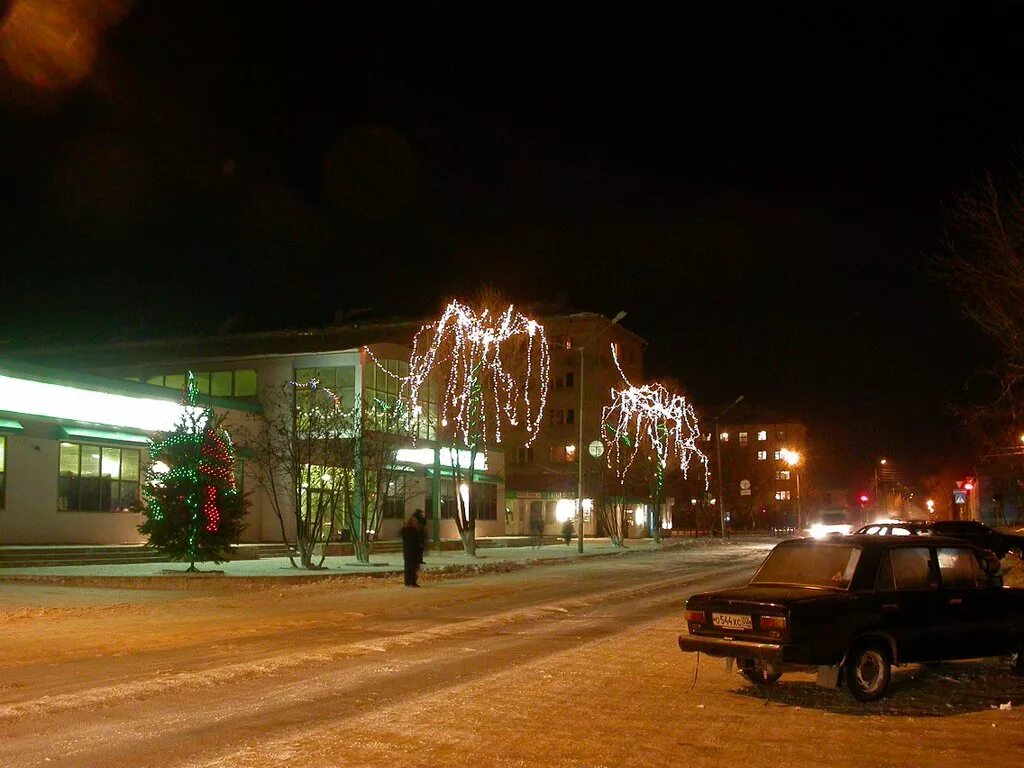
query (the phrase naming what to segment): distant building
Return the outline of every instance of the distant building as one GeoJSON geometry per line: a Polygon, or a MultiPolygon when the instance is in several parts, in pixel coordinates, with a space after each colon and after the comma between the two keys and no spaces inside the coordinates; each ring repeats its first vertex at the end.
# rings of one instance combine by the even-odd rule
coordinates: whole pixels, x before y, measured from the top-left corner
{"type": "MultiPolygon", "coordinates": [[[[537,440],[530,446],[524,445],[522,433],[512,433],[506,443],[506,491],[509,514],[508,533],[529,533],[531,518],[542,517],[547,532],[554,533],[568,516],[574,519],[578,494],[580,456],[584,467],[584,527],[586,535],[604,535],[588,500],[602,481],[601,468],[607,457],[596,458],[590,454],[589,445],[603,438],[601,421],[602,409],[611,404],[611,389],[624,386],[614,362],[611,349],[614,344],[623,371],[633,383],[642,383],[645,340],[619,324],[612,325],[609,318],[594,312],[542,316],[551,347],[551,379],[544,425],[537,440]],[[580,439],[580,390],[583,394],[582,445],[580,439]]],[[[646,535],[647,521],[642,516],[638,524],[634,515],[633,535],[646,535]]],[[[643,504],[647,499],[635,498],[635,504],[643,504]]],[[[626,494],[612,486],[611,492],[626,494]]]]}
{"type": "Polygon", "coordinates": [[[706,417],[702,424],[706,435],[705,442],[713,474],[718,470],[716,449],[721,449],[721,485],[714,479],[710,490],[717,495],[720,487],[724,497],[721,501],[734,531],[796,526],[798,510],[806,513],[806,495],[801,499],[801,482],[805,489],[809,487],[805,471],[807,456],[807,429],[802,423],[776,415],[740,407],[732,419],[719,421],[717,435],[713,434],[715,421],[706,417]],[[800,460],[794,465],[786,461],[795,453],[800,460]]]}

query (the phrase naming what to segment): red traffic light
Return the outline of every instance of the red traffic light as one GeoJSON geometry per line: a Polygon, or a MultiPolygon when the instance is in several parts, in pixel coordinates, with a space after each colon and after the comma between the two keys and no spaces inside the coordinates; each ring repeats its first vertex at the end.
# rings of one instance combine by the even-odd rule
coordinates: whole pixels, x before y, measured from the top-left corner
{"type": "Polygon", "coordinates": [[[859,497],[859,501],[862,503],[867,503],[869,499],[869,497],[865,494],[861,494],[859,497]]]}
{"type": "Polygon", "coordinates": [[[974,484],[971,482],[967,482],[963,485],[964,490],[970,491],[974,489],[974,484]]]}

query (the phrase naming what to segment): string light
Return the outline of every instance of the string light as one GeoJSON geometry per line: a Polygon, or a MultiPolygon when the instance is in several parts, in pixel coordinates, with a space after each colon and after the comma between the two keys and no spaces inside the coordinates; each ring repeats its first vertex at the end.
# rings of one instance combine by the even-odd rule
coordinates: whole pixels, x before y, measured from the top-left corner
{"type": "Polygon", "coordinates": [[[704,466],[704,486],[708,488],[708,458],[697,445],[701,435],[693,407],[683,395],[672,393],[659,383],[636,386],[630,383],[619,362],[616,347],[612,345],[613,360],[625,385],[624,389],[611,389],[612,403],[602,409],[602,421],[612,431],[607,441],[609,467],[615,466],[621,482],[644,448],[649,447],[657,464],[660,480],[670,460],[677,460],[684,477],[688,476],[690,463],[695,457],[704,466]]]}
{"type": "MultiPolygon", "coordinates": [[[[226,546],[227,542],[219,542],[217,538],[226,534],[221,530],[226,508],[232,520],[244,513],[244,504],[239,496],[235,474],[235,451],[229,433],[219,425],[211,409],[197,406],[199,392],[195,376],[189,371],[181,403],[190,407],[179,423],[175,432],[151,443],[150,452],[151,463],[146,476],[145,492],[148,518],[153,523],[169,525],[167,519],[168,505],[182,509],[191,519],[188,534],[188,553],[194,562],[201,547],[226,546]],[[202,533],[213,538],[203,540],[202,533]]],[[[227,533],[238,524],[232,522],[227,533]]]]}
{"type": "Polygon", "coordinates": [[[448,305],[439,319],[420,328],[413,340],[408,376],[400,378],[403,399],[410,404],[409,413],[419,415],[419,403],[432,378],[443,380],[438,403],[438,419],[442,427],[450,426],[466,445],[501,443],[504,427],[522,428],[526,436],[525,445],[531,445],[539,433],[548,392],[550,357],[548,343],[543,326],[518,311],[511,304],[501,314],[492,314],[487,308],[478,312],[454,299],[448,305]]]}

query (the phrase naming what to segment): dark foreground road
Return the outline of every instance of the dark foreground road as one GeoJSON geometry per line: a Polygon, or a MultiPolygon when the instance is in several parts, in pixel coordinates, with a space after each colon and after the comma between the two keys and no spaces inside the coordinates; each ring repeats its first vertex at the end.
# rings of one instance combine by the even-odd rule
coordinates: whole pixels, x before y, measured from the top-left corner
{"type": "Polygon", "coordinates": [[[374,579],[203,594],[0,585],[0,766],[427,766],[928,765],[959,757],[1011,765],[1024,743],[1020,711],[989,708],[1024,694],[1020,684],[990,664],[959,665],[926,674],[915,669],[898,676],[894,698],[875,706],[854,705],[845,695],[814,688],[808,676],[785,677],[769,702],[716,662],[704,660],[694,685],[694,661],[676,649],[682,602],[688,593],[743,581],[768,549],[764,544],[738,544],[598,560],[473,578],[426,580],[419,591],[374,579]]]}

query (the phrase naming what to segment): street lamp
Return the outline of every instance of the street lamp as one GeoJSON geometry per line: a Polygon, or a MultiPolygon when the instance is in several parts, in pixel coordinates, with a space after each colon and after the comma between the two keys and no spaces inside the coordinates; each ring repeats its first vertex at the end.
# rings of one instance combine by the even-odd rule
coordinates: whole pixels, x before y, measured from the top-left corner
{"type": "Polygon", "coordinates": [[[796,500],[797,522],[797,530],[801,530],[801,522],[800,477],[799,466],[801,462],[801,456],[799,452],[785,448],[780,449],[780,456],[785,463],[795,471],[796,479],[796,500]]]}
{"type": "MultiPolygon", "coordinates": [[[[580,359],[579,366],[579,406],[577,415],[578,423],[578,446],[576,452],[578,467],[577,524],[578,536],[578,553],[582,554],[584,550],[583,543],[584,534],[583,523],[583,465],[585,450],[583,441],[584,421],[584,348],[582,345],[578,347],[580,359]]],[[[627,313],[623,311],[619,311],[606,326],[592,336],[588,343],[593,343],[603,334],[626,317],[627,313]]]]}
{"type": "Polygon", "coordinates": [[[720,413],[714,418],[718,478],[719,494],[718,492],[721,529],[721,534],[724,542],[726,536],[725,513],[725,502],[721,464],[721,453],[720,449],[721,435],[719,431],[719,419],[744,399],[744,395],[741,395],[720,413]]]}

